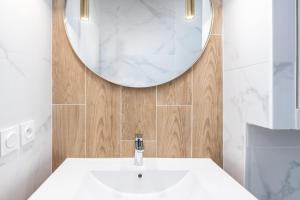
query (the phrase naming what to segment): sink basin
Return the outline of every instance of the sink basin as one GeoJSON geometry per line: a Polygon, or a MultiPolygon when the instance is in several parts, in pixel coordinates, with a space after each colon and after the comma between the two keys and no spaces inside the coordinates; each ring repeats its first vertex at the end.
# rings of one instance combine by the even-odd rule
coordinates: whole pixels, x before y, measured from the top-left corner
{"type": "Polygon", "coordinates": [[[188,172],[187,170],[181,171],[154,170],[138,171],[130,171],[126,170],[124,171],[95,171],[91,172],[92,176],[93,176],[103,184],[108,187],[122,193],[135,193],[139,194],[148,193],[154,193],[161,192],[169,188],[173,187],[177,184],[184,179],[188,172]]]}
{"type": "Polygon", "coordinates": [[[98,199],[113,200],[117,199],[136,200],[160,199],[167,200],[176,200],[201,199],[210,200],[211,198],[203,190],[199,190],[201,187],[200,183],[191,172],[184,170],[169,171],[167,170],[135,170],[113,171],[108,171],[104,170],[102,171],[92,171],[88,173],[82,182],[79,191],[75,196],[74,200],[100,200],[98,199]]]}
{"type": "Polygon", "coordinates": [[[221,199],[257,200],[210,159],[198,158],[189,159],[159,158],[144,158],[144,166],[135,166],[133,158],[81,159],[67,159],[42,185],[28,200],[54,200],[52,199],[65,200],[223,200],[221,199]]]}

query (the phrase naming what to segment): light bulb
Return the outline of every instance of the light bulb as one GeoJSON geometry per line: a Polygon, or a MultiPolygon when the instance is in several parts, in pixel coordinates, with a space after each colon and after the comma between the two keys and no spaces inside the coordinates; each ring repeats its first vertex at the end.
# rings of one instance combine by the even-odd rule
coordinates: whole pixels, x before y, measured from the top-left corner
{"type": "Polygon", "coordinates": [[[195,16],[195,0],[185,0],[185,15],[186,19],[193,19],[195,16]]]}
{"type": "Polygon", "coordinates": [[[80,0],[80,20],[83,21],[88,21],[89,19],[89,0],[80,0]]]}

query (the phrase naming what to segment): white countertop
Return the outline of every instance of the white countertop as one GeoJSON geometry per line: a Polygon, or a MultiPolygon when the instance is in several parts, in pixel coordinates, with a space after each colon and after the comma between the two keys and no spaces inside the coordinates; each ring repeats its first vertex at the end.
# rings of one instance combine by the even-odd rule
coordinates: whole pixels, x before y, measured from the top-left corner
{"type": "Polygon", "coordinates": [[[67,159],[40,187],[28,200],[73,200],[75,196],[80,189],[82,183],[88,172],[99,170],[152,170],[188,170],[193,171],[193,174],[201,180],[201,190],[205,190],[207,194],[209,194],[209,199],[218,200],[224,199],[233,200],[256,200],[256,198],[247,191],[211,160],[202,158],[196,159],[190,159],[184,158],[180,159],[168,158],[144,158],[144,166],[140,167],[134,166],[132,158],[114,158],[84,159],[75,158],[73,159],[67,159]]]}

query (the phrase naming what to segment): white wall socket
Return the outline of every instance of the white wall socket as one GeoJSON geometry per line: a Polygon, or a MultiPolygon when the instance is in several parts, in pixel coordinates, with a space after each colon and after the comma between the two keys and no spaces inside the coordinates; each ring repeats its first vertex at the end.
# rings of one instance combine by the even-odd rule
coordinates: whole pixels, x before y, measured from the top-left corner
{"type": "Polygon", "coordinates": [[[21,145],[23,146],[34,141],[35,137],[35,124],[33,120],[29,121],[28,121],[20,124],[21,132],[20,130],[21,140],[21,145]]]}
{"type": "Polygon", "coordinates": [[[0,143],[1,157],[2,157],[20,148],[20,143],[19,130],[19,126],[17,125],[6,129],[0,130],[0,143]]]}

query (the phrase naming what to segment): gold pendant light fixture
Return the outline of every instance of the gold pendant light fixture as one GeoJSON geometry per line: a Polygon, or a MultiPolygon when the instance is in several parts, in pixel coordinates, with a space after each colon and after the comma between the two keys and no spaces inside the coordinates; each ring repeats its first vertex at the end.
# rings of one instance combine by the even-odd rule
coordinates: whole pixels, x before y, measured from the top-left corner
{"type": "Polygon", "coordinates": [[[195,16],[195,0],[185,0],[185,15],[186,19],[193,19],[195,16]]]}
{"type": "Polygon", "coordinates": [[[83,21],[88,21],[89,19],[89,0],[80,0],[80,20],[83,21]]]}

